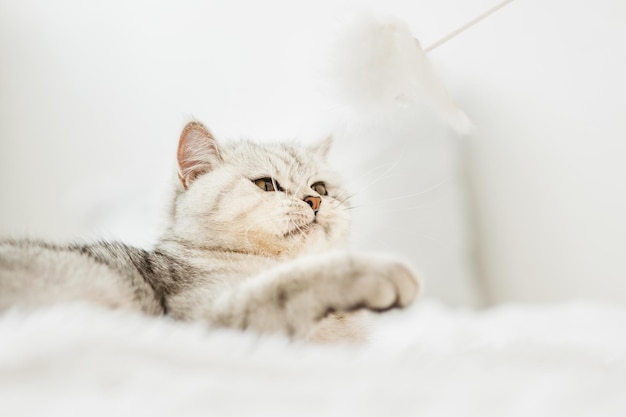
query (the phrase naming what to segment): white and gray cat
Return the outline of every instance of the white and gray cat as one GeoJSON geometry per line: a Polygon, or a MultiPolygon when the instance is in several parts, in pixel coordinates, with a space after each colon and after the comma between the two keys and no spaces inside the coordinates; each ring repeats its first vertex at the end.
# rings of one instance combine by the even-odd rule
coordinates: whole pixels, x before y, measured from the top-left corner
{"type": "Polygon", "coordinates": [[[212,325],[251,330],[263,333],[280,332],[294,337],[318,340],[360,339],[363,331],[357,313],[363,310],[382,311],[411,304],[418,291],[418,282],[412,270],[400,261],[341,251],[345,248],[350,222],[346,193],[325,161],[331,141],[324,141],[312,148],[290,144],[259,145],[246,141],[220,145],[200,122],[191,122],[183,129],[178,146],[179,185],[174,199],[169,227],[153,250],[148,251],[116,243],[75,244],[64,246],[31,241],[9,241],[0,243],[0,311],[13,307],[30,308],[67,302],[84,301],[108,308],[132,309],[151,315],[166,315],[184,321],[204,321],[212,325]]]}

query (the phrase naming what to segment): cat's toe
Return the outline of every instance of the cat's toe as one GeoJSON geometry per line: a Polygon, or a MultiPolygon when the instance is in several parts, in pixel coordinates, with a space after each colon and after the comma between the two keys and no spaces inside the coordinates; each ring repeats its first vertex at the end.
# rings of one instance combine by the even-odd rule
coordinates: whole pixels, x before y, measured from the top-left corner
{"type": "Polygon", "coordinates": [[[370,267],[358,283],[360,293],[365,298],[353,309],[364,308],[380,312],[395,308],[402,308],[408,306],[415,298],[419,289],[419,285],[417,277],[411,268],[402,262],[394,261],[383,261],[370,264],[370,267]]]}
{"type": "Polygon", "coordinates": [[[369,295],[366,299],[365,303],[367,308],[376,311],[385,311],[394,307],[399,303],[397,290],[395,285],[391,281],[376,279],[373,283],[372,288],[368,291],[369,295]]]}
{"type": "Polygon", "coordinates": [[[394,265],[391,272],[392,279],[397,292],[397,307],[405,307],[412,303],[418,294],[420,287],[419,281],[415,272],[408,266],[399,262],[394,265]]]}

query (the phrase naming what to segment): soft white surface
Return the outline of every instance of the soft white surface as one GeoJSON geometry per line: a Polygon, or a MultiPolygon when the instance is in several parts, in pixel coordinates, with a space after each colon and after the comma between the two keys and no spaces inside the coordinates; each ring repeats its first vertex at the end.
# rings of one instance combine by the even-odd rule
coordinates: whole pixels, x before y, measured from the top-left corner
{"type": "Polygon", "coordinates": [[[210,331],[201,327],[140,317],[119,312],[109,313],[81,306],[65,307],[29,314],[12,312],[0,318],[0,414],[7,416],[28,415],[135,415],[167,416],[196,415],[235,416],[265,415],[386,416],[618,416],[626,414],[626,309],[585,303],[573,303],[541,307],[507,306],[479,313],[446,308],[434,302],[423,302],[407,312],[390,313],[375,319],[376,331],[370,345],[358,348],[316,347],[292,344],[281,338],[258,338],[252,335],[223,331],[210,331]]]}

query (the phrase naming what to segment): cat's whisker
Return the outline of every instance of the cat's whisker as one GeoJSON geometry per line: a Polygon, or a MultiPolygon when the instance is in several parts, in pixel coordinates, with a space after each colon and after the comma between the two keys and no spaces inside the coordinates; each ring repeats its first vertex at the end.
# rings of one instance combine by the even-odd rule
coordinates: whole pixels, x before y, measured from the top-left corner
{"type": "MultiPolygon", "coordinates": [[[[357,195],[361,192],[365,190],[374,185],[386,177],[388,173],[390,173],[400,162],[404,156],[403,150],[399,155],[397,159],[393,162],[389,168],[385,170],[382,174],[376,177],[362,187],[358,190],[342,200],[341,201],[341,197],[337,197],[342,203],[351,198],[357,195]]],[[[390,165],[389,163],[381,165],[382,166],[390,165]]]]}
{"type": "Polygon", "coordinates": [[[291,219],[289,219],[291,224],[298,230],[300,234],[303,238],[305,247],[308,246],[308,240],[310,239],[307,233],[291,219]]]}
{"type": "Polygon", "coordinates": [[[378,211],[381,213],[389,213],[404,212],[417,210],[422,208],[426,206],[426,203],[421,205],[398,208],[388,208],[374,207],[370,207],[366,205],[355,206],[344,209],[345,210],[357,210],[355,209],[366,210],[378,211]]]}
{"type": "Polygon", "coordinates": [[[333,199],[334,207],[336,208],[343,204],[348,202],[349,200],[353,195],[350,195],[342,199],[338,196],[336,197],[332,197],[333,199]]]}
{"type": "MultiPolygon", "coordinates": [[[[393,161],[395,162],[388,162],[380,164],[374,167],[369,169],[362,174],[361,176],[368,176],[368,175],[373,173],[377,170],[384,168],[390,165],[393,165],[397,163],[397,161],[393,161]]],[[[386,171],[388,170],[387,168],[386,171]]]]}
{"type": "Polygon", "coordinates": [[[330,203],[332,208],[338,210],[345,210],[350,208],[352,206],[346,201],[339,201],[336,199],[331,197],[331,199],[330,203]]]}
{"type": "Polygon", "coordinates": [[[384,210],[386,212],[407,211],[412,210],[423,207],[425,204],[414,205],[409,207],[399,207],[395,208],[385,207],[380,207],[387,203],[401,200],[405,200],[421,196],[428,193],[433,191],[445,183],[445,180],[425,190],[420,192],[395,197],[374,201],[373,201],[362,204],[345,208],[343,210],[364,209],[384,210]]]}
{"type": "Polygon", "coordinates": [[[447,182],[449,181],[445,179],[421,191],[404,195],[398,196],[370,202],[367,204],[372,205],[376,205],[389,202],[408,199],[418,197],[433,191],[437,189],[447,182]]]}
{"type": "MultiPolygon", "coordinates": [[[[448,179],[444,179],[421,191],[404,195],[392,197],[384,199],[373,201],[368,201],[367,203],[361,204],[354,206],[351,205],[342,209],[347,210],[352,210],[358,208],[375,206],[390,202],[401,200],[404,200],[417,197],[426,194],[435,190],[440,187],[444,184],[450,180],[448,179]]],[[[358,193],[354,193],[343,200],[338,202],[334,207],[338,207],[340,203],[343,203],[347,200],[357,195],[358,193]]],[[[361,192],[366,188],[362,188],[359,192],[361,192]]],[[[400,210],[404,211],[405,207],[400,210]]],[[[386,176],[388,177],[394,177],[393,176],[386,176]]]]}

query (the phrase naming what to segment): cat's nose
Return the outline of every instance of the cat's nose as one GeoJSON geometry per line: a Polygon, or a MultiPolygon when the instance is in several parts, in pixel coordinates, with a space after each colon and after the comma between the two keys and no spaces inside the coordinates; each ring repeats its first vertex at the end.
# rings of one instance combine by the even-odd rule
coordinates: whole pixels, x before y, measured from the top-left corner
{"type": "Polygon", "coordinates": [[[308,196],[304,198],[304,201],[312,208],[315,213],[317,213],[321,204],[321,198],[316,196],[308,196]]]}

